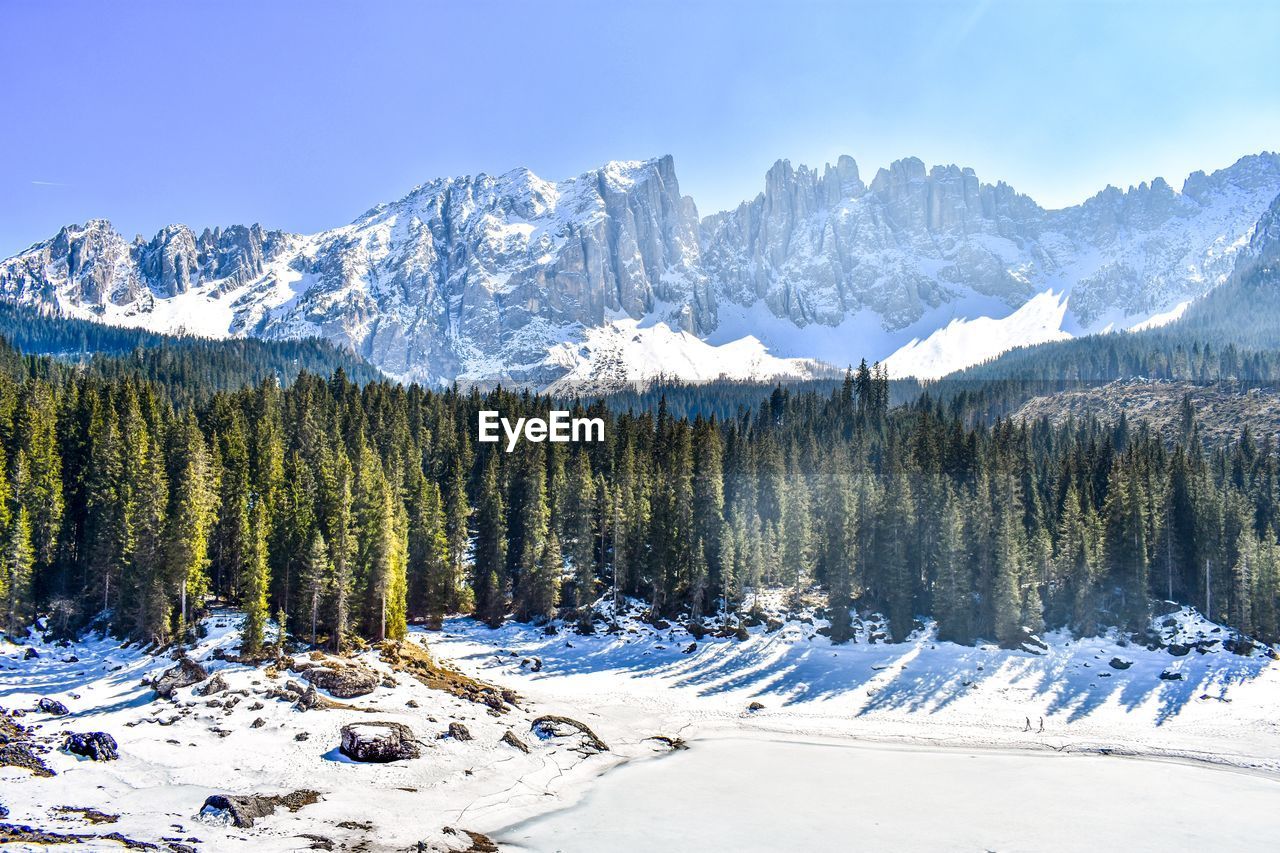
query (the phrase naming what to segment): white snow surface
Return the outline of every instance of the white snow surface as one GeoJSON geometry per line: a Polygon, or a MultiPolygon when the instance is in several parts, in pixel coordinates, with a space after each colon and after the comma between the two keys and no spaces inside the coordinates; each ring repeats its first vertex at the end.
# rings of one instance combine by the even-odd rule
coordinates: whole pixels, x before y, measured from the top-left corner
{"type": "Polygon", "coordinates": [[[1128,329],[1131,331],[1139,331],[1157,328],[1168,325],[1180,319],[1193,300],[1186,300],[1179,303],[1168,311],[1155,314],[1144,321],[1135,324],[1128,329]]]}
{"type": "MultiPolygon", "coordinates": [[[[500,716],[396,672],[393,684],[348,702],[357,709],[300,711],[260,694],[294,676],[210,658],[215,648],[235,648],[240,615],[218,611],[192,655],[249,695],[228,711],[183,687],[174,702],[159,700],[141,683],[173,663],[98,637],[61,647],[31,639],[41,657],[24,660],[25,645],[0,644],[0,706],[26,711],[16,722],[32,727],[57,777],[38,778],[16,768],[0,767],[0,801],[12,811],[8,820],[66,832],[117,831],[142,841],[196,837],[199,850],[292,850],[306,847],[305,832],[371,851],[407,850],[423,839],[443,850],[461,843],[442,828],[460,827],[515,841],[538,826],[526,821],[582,802],[583,814],[603,815],[589,795],[605,771],[666,753],[653,735],[679,736],[693,745],[688,755],[722,755],[731,743],[758,798],[780,796],[775,782],[785,782],[784,804],[802,798],[805,784],[826,784],[765,743],[776,741],[870,746],[863,786],[847,793],[881,805],[914,781],[889,774],[888,747],[926,750],[914,772],[940,775],[911,799],[876,813],[880,833],[911,825],[947,783],[974,785],[978,767],[1015,786],[999,795],[1011,808],[1043,801],[1020,787],[1116,782],[1107,814],[1078,814],[1076,819],[1119,827],[1133,809],[1168,813],[1172,801],[1194,798],[1219,810],[1222,825],[1259,826],[1258,785],[1280,780],[1280,669],[1267,648],[1242,656],[1221,649],[1228,632],[1186,608],[1155,621],[1166,643],[1203,644],[1183,655],[1133,645],[1117,635],[1078,640],[1052,633],[1042,654],[939,642],[931,622],[900,645],[878,642],[884,623],[873,615],[856,621],[856,641],[835,647],[817,632],[826,623],[810,614],[788,619],[768,596],[764,611],[780,621],[750,628],[748,639],[693,637],[681,626],[654,627],[642,621],[638,604],[624,607],[617,632],[591,635],[517,624],[493,630],[463,616],[449,619],[441,632],[413,631],[413,639],[470,674],[518,691],[520,707],[500,716]],[[356,764],[336,753],[341,724],[392,720],[409,726],[423,744],[423,758],[383,765],[356,764]],[[246,830],[195,819],[208,794],[284,793],[302,788],[320,791],[322,801],[293,813],[282,810],[246,830]],[[611,750],[584,758],[576,738],[538,738],[529,731],[533,716],[559,713],[589,724],[611,750]],[[62,731],[107,731],[119,741],[120,761],[97,763],[60,752],[62,731]],[[122,816],[117,824],[94,828],[53,809],[61,805],[91,807],[122,816]],[[1195,764],[1111,769],[1102,752],[1195,764]],[[72,715],[57,718],[31,710],[41,695],[64,701],[72,715]],[[468,726],[476,740],[461,743],[440,736],[455,719],[468,726]],[[531,746],[527,756],[498,741],[509,729],[531,746]],[[1155,798],[1149,787],[1154,771],[1174,786],[1155,798]],[[861,790],[883,778],[884,795],[861,790]]],[[[747,833],[753,804],[739,800],[742,780],[717,784],[703,762],[681,755],[640,765],[599,786],[603,800],[629,790],[639,803],[661,804],[663,787],[697,799],[730,841],[747,833]]],[[[966,834],[1005,849],[1063,849],[1072,837],[1018,838],[1024,815],[1010,820],[1008,837],[966,834]]],[[[1191,807],[1182,819],[1198,832],[1161,849],[1187,847],[1206,831],[1191,807]]],[[[841,772],[830,752],[813,754],[814,765],[841,772]]],[[[1044,813],[1045,834],[1066,818],[1060,808],[1044,813]]],[[[374,651],[359,660],[391,677],[374,651]]],[[[972,812],[962,834],[990,818],[972,812]]],[[[974,795],[959,794],[949,808],[958,809],[974,795]]],[[[691,840],[678,849],[710,849],[691,840]]]]}
{"type": "Polygon", "coordinates": [[[914,339],[884,360],[883,364],[893,378],[914,377],[920,379],[937,379],[949,373],[993,358],[1015,347],[1066,339],[1072,336],[1061,329],[1067,308],[1067,298],[1050,290],[1034,297],[1004,318],[980,317],[953,320],[923,340],[914,339]]]}
{"type": "Polygon", "coordinates": [[[712,345],[686,331],[672,329],[666,322],[621,318],[599,327],[584,329],[582,342],[569,341],[551,349],[547,362],[566,368],[566,372],[545,390],[570,392],[586,388],[596,391],[614,390],[629,386],[642,386],[657,379],[675,379],[691,383],[704,383],[719,380],[752,380],[769,381],[807,379],[822,375],[834,375],[834,369],[811,359],[774,357],[756,337],[750,335],[718,345],[712,345]]]}

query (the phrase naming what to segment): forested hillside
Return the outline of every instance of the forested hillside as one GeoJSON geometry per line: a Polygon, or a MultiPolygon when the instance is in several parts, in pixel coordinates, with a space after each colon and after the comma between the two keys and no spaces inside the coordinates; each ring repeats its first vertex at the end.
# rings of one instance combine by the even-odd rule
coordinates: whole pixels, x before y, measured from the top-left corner
{"type": "Polygon", "coordinates": [[[1198,384],[1186,382],[1165,382],[1129,380],[1081,390],[1069,391],[1031,399],[1015,413],[1014,418],[1036,420],[1044,418],[1060,426],[1068,421],[1095,418],[1106,423],[1144,424],[1164,437],[1168,444],[1187,441],[1189,424],[1197,424],[1200,439],[1209,448],[1221,447],[1240,440],[1244,428],[1256,437],[1280,435],[1280,392],[1273,388],[1242,388],[1233,383],[1198,384]]]}
{"type": "Polygon", "coordinates": [[[302,371],[327,375],[341,367],[350,379],[362,383],[382,378],[382,374],[359,358],[322,340],[270,341],[253,338],[212,339],[195,336],[174,336],[43,313],[30,307],[8,302],[0,302],[0,336],[26,355],[49,355],[61,360],[80,364],[105,378],[129,374],[145,376],[164,385],[172,397],[188,398],[214,391],[234,390],[272,377],[286,386],[302,371]]]}
{"type": "Polygon", "coordinates": [[[600,401],[588,410],[607,424],[603,443],[568,445],[522,442],[513,453],[474,441],[478,409],[497,409],[509,418],[547,412],[551,401],[528,394],[460,392],[303,374],[287,389],[271,381],[177,408],[159,385],[134,377],[11,368],[0,379],[0,422],[5,476],[0,484],[4,620],[13,632],[48,611],[55,629],[67,632],[101,618],[122,634],[159,643],[183,636],[210,594],[237,602],[250,614],[244,643],[251,654],[268,642],[267,617],[278,613],[296,636],[334,646],[404,634],[407,622],[471,609],[486,622],[577,617],[584,627],[599,595],[627,594],[647,599],[654,617],[697,620],[722,608],[741,612],[761,584],[825,592],[831,606],[833,640],[847,637],[851,607],[884,611],[895,640],[910,634],[916,616],[936,616],[942,637],[1018,644],[1027,632],[1064,625],[1084,634],[1112,624],[1142,630],[1157,598],[1195,604],[1251,634],[1277,639],[1278,466],[1274,449],[1245,438],[1226,451],[1204,452],[1193,423],[1174,449],[1138,429],[1000,422],[993,428],[969,427],[926,398],[908,407],[889,408],[887,379],[863,367],[830,394],[776,392],[754,412],[730,420],[677,418],[666,412],[615,415],[600,401]]]}

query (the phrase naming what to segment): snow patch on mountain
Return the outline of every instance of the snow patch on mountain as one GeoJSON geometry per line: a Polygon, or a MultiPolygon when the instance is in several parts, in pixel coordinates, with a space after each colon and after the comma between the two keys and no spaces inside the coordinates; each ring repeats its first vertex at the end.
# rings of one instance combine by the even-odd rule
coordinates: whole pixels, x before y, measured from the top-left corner
{"type": "Polygon", "coordinates": [[[1191,304],[1193,300],[1186,300],[1179,303],[1169,310],[1155,314],[1147,319],[1129,327],[1129,331],[1140,331],[1157,328],[1171,324],[1180,318],[1191,304]]]}
{"type": "Polygon", "coordinates": [[[639,320],[623,317],[599,327],[585,329],[581,342],[569,341],[552,348],[546,362],[565,368],[565,373],[546,389],[553,392],[607,391],[647,384],[657,379],[672,379],[693,383],[704,383],[719,380],[795,380],[835,374],[835,369],[811,359],[774,357],[756,337],[748,335],[715,346],[686,331],[673,329],[664,321],[639,320]]]}
{"type": "Polygon", "coordinates": [[[890,355],[883,363],[893,378],[937,379],[955,370],[983,362],[1015,347],[1066,339],[1072,336],[1061,329],[1068,305],[1067,297],[1050,290],[1035,296],[1005,318],[980,317],[953,320],[923,340],[913,340],[890,355]]]}

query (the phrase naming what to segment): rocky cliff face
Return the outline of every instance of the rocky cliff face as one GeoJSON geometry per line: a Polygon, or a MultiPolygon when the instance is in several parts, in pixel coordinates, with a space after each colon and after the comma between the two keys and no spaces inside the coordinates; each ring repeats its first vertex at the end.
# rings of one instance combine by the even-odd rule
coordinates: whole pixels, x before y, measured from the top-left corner
{"type": "Polygon", "coordinates": [[[320,335],[345,339],[374,363],[397,375],[433,380],[454,378],[548,382],[554,378],[542,363],[549,349],[579,328],[600,326],[616,316],[640,317],[656,312],[674,327],[694,330],[714,308],[699,261],[698,220],[692,201],[681,196],[671,157],[640,163],[615,163],[566,181],[550,184],[525,169],[501,175],[441,180],[419,187],[401,201],[375,208],[348,226],[318,237],[302,266],[310,282],[296,303],[274,313],[258,332],[270,336],[320,335]]]}
{"type": "Polygon", "coordinates": [[[1162,178],[1124,192],[1110,187],[1079,206],[1049,212],[1003,183],[982,184],[972,170],[952,166],[927,169],[917,158],[895,162],[864,187],[853,160],[844,157],[821,173],[781,161],[768,172],[764,192],[732,212],[706,218],[703,223],[704,257],[709,275],[734,302],[764,301],[772,312],[802,326],[812,323],[835,325],[861,310],[876,313],[888,330],[906,328],[941,306],[993,298],[1012,310],[1046,289],[1071,292],[1069,308],[1074,330],[1095,330],[1109,323],[1125,324],[1202,294],[1229,274],[1233,256],[1280,187],[1280,157],[1269,154],[1246,158],[1214,175],[1193,174],[1179,195],[1162,178]]]}
{"type": "MultiPolygon", "coordinates": [[[[527,170],[432,181],[340,228],[307,237],[240,225],[198,234],[183,225],[169,226],[149,241],[124,239],[104,219],[65,228],[52,238],[0,264],[0,296],[92,318],[162,330],[285,338],[317,335],[349,347],[394,376],[421,381],[516,381],[542,386],[562,377],[599,375],[602,358],[614,383],[634,373],[619,353],[634,353],[646,374],[705,376],[741,360],[697,345],[697,338],[736,340],[764,320],[772,334],[759,333],[771,356],[810,357],[819,338],[837,341],[819,354],[842,363],[884,357],[951,324],[950,341],[972,338],[954,323],[984,315],[998,322],[1049,289],[1068,296],[1063,321],[1019,325],[1050,335],[1127,326],[1204,293],[1224,279],[1280,187],[1280,157],[1264,153],[1212,174],[1194,173],[1178,193],[1161,178],[1124,192],[1110,187],[1079,206],[1049,212],[1003,183],[983,184],[972,170],[902,159],[864,182],[852,157],[817,170],[780,161],[767,172],[763,192],[739,208],[700,219],[692,199],[682,196],[671,158],[613,163],[562,182],[547,182],[527,170]]],[[[750,362],[773,377],[811,374],[814,365],[757,355],[750,362]]],[[[964,361],[942,343],[921,340],[911,360],[964,361]]]]}
{"type": "MultiPolygon", "coordinates": [[[[98,219],[62,228],[55,236],[0,264],[0,297],[66,311],[75,315],[111,321],[125,315],[146,316],[155,311],[158,304],[203,287],[220,293],[247,285],[262,277],[270,260],[280,257],[288,246],[288,236],[276,231],[265,231],[258,225],[207,230],[198,236],[184,225],[167,226],[150,241],[125,239],[107,220],[98,219]]],[[[180,323],[157,328],[162,331],[179,331],[180,323]]]]}

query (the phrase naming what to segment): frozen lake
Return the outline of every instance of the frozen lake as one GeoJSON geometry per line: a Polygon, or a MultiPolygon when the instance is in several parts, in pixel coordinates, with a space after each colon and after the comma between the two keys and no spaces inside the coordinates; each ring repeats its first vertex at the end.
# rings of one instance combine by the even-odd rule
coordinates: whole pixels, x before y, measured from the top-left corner
{"type": "Polygon", "coordinates": [[[578,806],[511,827],[496,836],[500,845],[543,853],[622,853],[694,851],[870,850],[1077,851],[1274,850],[1280,830],[1280,781],[1206,766],[1112,757],[833,744],[732,738],[695,742],[689,750],[623,767],[604,776],[578,806]]]}

